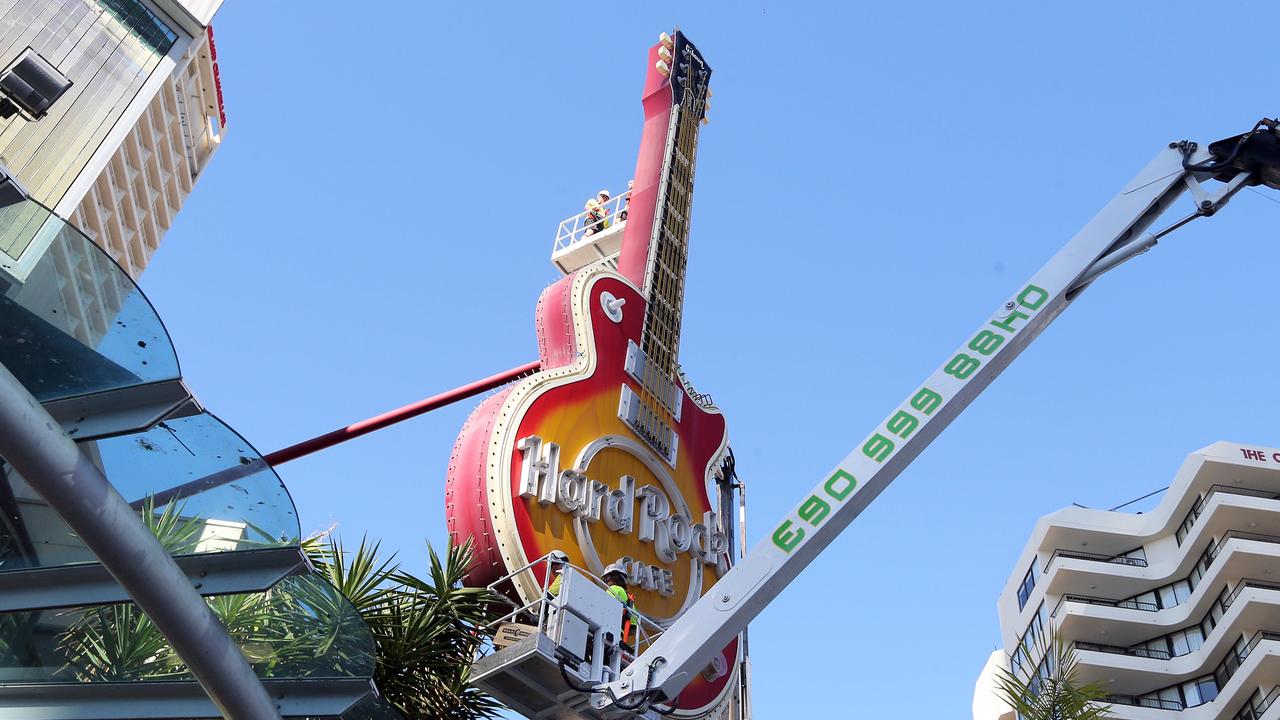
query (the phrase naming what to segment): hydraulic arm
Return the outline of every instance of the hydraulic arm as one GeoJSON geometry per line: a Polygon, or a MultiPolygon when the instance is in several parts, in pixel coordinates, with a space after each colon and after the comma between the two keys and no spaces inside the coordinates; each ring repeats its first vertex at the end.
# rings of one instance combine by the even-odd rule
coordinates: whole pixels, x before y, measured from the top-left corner
{"type": "Polygon", "coordinates": [[[737,634],[871,503],[1093,280],[1121,263],[1153,247],[1161,237],[1197,218],[1214,215],[1244,186],[1261,184],[1280,189],[1280,129],[1276,120],[1261,120],[1252,131],[1201,148],[1191,142],[1171,143],[1007,301],[1001,306],[856,448],[802,499],[743,560],[726,574],[623,672],[619,680],[598,686],[594,706],[640,712],[677,694],[716,652],[737,634]],[[1190,213],[1154,232],[1149,230],[1184,193],[1190,192],[1195,203],[1190,213]]]}

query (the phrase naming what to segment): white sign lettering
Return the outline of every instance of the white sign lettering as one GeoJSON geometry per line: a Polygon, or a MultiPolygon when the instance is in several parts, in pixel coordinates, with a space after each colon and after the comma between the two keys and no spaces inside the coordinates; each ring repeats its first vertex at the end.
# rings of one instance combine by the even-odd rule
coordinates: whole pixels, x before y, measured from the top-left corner
{"type": "MultiPolygon", "coordinates": [[[[575,469],[559,470],[560,448],[556,443],[544,442],[539,436],[530,436],[518,441],[517,448],[522,454],[520,485],[520,496],[547,506],[554,504],[562,512],[594,524],[602,521],[609,531],[626,535],[635,531],[640,542],[650,542],[662,563],[675,563],[679,555],[684,554],[722,570],[727,568],[728,538],[717,526],[717,515],[708,511],[698,524],[681,512],[673,512],[671,501],[662,489],[651,484],[636,488],[636,480],[628,475],[621,475],[616,489],[575,469]]],[[[675,593],[671,571],[625,557],[633,572],[632,583],[666,595],[675,593]]]]}

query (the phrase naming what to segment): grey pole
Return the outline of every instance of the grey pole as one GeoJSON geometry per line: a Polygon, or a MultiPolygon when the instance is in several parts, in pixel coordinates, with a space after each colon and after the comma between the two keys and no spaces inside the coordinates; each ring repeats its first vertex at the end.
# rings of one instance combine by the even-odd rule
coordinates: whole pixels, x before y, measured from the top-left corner
{"type": "Polygon", "coordinates": [[[231,720],[280,720],[275,705],[238,647],[180,569],[126,501],[46,411],[4,365],[0,363],[0,454],[55,510],[155,624],[225,717],[231,720]]]}

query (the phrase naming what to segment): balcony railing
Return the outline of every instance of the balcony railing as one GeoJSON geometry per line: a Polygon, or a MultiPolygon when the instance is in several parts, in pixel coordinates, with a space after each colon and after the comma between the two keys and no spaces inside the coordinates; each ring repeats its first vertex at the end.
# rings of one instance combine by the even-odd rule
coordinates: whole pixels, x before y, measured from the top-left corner
{"type": "Polygon", "coordinates": [[[1123,555],[1110,555],[1061,549],[1056,549],[1046,564],[1045,569],[1046,574],[1055,559],[1060,557],[1070,559],[1077,559],[1140,567],[1147,567],[1148,563],[1144,558],[1134,557],[1123,555]]]}
{"type": "Polygon", "coordinates": [[[1280,640],[1280,632],[1261,630],[1253,635],[1242,650],[1237,651],[1233,648],[1215,670],[1213,674],[1219,689],[1223,688],[1256,647],[1263,641],[1273,641],[1280,640]]]}
{"type": "Polygon", "coordinates": [[[1224,533],[1219,541],[1214,542],[1212,538],[1197,564],[1200,566],[1202,573],[1206,573],[1220,555],[1227,542],[1234,539],[1280,544],[1280,536],[1234,530],[1230,530],[1224,533]]]}
{"type": "Polygon", "coordinates": [[[1216,484],[1209,487],[1204,496],[1196,501],[1181,525],[1178,541],[1179,546],[1195,525],[1212,496],[1218,493],[1232,494],[1267,499],[1280,499],[1280,494],[1272,492],[1248,488],[1236,487],[1216,484]]]}
{"type": "Polygon", "coordinates": [[[1237,714],[1231,720],[1260,720],[1273,703],[1280,697],[1280,686],[1276,686],[1264,697],[1260,697],[1256,702],[1253,697],[1258,697],[1261,693],[1255,693],[1255,696],[1251,697],[1237,714]]]}
{"type": "Polygon", "coordinates": [[[1071,594],[1063,594],[1050,616],[1055,618],[1064,603],[1073,602],[1101,606],[1140,610],[1148,612],[1155,612],[1159,610],[1158,606],[1154,603],[1130,599],[1124,600],[1118,600],[1071,594]]]}
{"type": "Polygon", "coordinates": [[[1161,660],[1169,660],[1172,656],[1171,652],[1138,647],[1126,647],[1093,643],[1080,641],[1075,641],[1073,645],[1075,649],[1080,650],[1099,652],[1161,660]]]}
{"type": "Polygon", "coordinates": [[[1232,605],[1240,593],[1247,589],[1251,588],[1271,590],[1280,590],[1280,583],[1270,582],[1245,578],[1241,580],[1228,596],[1222,600],[1222,606],[1224,611],[1232,605]]]}
{"type": "Polygon", "coordinates": [[[1103,703],[1114,704],[1119,704],[1132,706],[1166,710],[1182,711],[1184,708],[1183,704],[1178,701],[1167,700],[1121,695],[1111,695],[1103,699],[1103,703]]]}

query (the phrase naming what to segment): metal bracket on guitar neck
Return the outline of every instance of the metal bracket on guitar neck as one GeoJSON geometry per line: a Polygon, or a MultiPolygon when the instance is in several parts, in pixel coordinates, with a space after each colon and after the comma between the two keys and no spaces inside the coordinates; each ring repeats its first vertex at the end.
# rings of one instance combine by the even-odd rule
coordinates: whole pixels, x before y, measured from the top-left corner
{"type": "Polygon", "coordinates": [[[676,462],[679,436],[663,419],[648,406],[630,386],[624,383],[621,387],[619,410],[619,417],[666,462],[674,469],[676,462]]]}
{"type": "Polygon", "coordinates": [[[649,360],[644,351],[633,340],[628,340],[627,350],[624,367],[627,374],[638,382],[672,415],[676,422],[681,421],[683,393],[679,384],[667,374],[656,370],[647,373],[649,360]]]}

